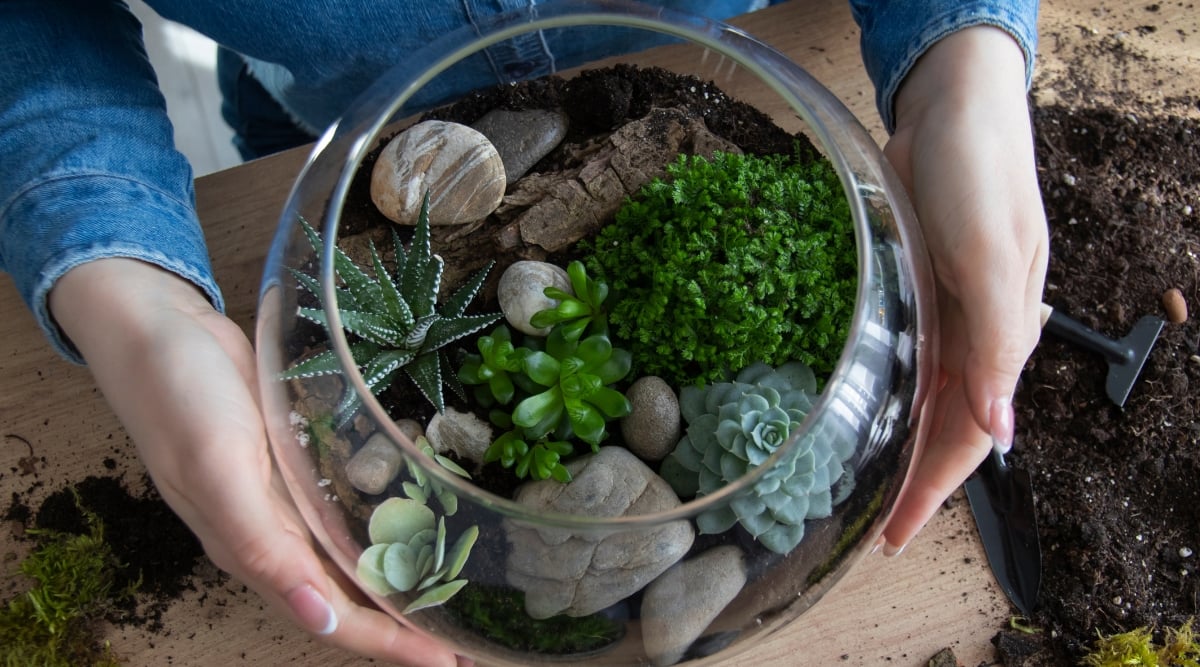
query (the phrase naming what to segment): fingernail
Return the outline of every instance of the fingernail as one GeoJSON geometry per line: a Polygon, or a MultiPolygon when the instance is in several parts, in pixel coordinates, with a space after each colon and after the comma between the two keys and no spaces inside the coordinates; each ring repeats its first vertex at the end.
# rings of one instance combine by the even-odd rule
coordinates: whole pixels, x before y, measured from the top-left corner
{"type": "Polygon", "coordinates": [[[890,543],[885,543],[883,547],[883,556],[890,558],[900,555],[906,547],[906,545],[895,546],[890,543]]]}
{"type": "Polygon", "coordinates": [[[990,406],[989,423],[994,448],[1001,454],[1005,454],[1011,449],[1014,435],[1014,414],[1010,398],[995,399],[990,406]]]}
{"type": "Polygon", "coordinates": [[[875,543],[872,548],[870,553],[874,554],[879,551],[881,547],[885,544],[885,539],[881,536],[875,543]]]}
{"type": "Polygon", "coordinates": [[[295,588],[286,595],[286,602],[305,628],[311,632],[320,635],[330,635],[338,628],[338,619],[331,605],[312,585],[305,584],[295,588]]]}

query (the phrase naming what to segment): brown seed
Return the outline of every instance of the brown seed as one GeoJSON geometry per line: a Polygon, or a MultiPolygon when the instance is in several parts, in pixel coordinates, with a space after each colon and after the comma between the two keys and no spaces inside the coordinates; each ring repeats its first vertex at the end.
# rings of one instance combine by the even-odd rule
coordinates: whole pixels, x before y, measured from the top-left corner
{"type": "Polygon", "coordinates": [[[1170,288],[1163,293],[1162,298],[1162,303],[1169,321],[1174,324],[1180,324],[1186,321],[1188,316],[1187,304],[1180,289],[1176,288],[1170,288]]]}

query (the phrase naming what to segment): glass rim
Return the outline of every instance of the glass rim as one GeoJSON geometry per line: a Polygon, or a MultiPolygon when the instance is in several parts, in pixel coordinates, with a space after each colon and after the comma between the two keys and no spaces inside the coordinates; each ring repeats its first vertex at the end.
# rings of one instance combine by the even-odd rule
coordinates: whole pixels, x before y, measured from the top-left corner
{"type": "MultiPolygon", "coordinates": [[[[444,35],[421,50],[428,55],[447,45],[446,54],[407,80],[385,109],[372,115],[365,131],[347,130],[341,121],[335,122],[316,144],[303,172],[344,133],[354,135],[335,187],[325,207],[320,265],[322,302],[333,347],[347,381],[362,400],[362,408],[381,431],[428,474],[460,496],[508,518],[550,527],[597,531],[645,528],[692,518],[706,510],[722,506],[752,486],[810,435],[845,381],[851,351],[864,339],[867,314],[863,307],[873,271],[869,255],[870,228],[858,181],[824,122],[807,101],[756,60],[755,56],[771,58],[772,65],[785,68],[807,86],[822,104],[840,110],[846,122],[859,123],[833,94],[783,54],[739,29],[722,22],[666,8],[650,7],[626,0],[565,0],[555,3],[526,7],[492,17],[481,25],[463,27],[444,35]],[[540,512],[491,492],[442,468],[416,446],[370,391],[353,360],[337,306],[334,252],[342,210],[352,181],[364,159],[397,112],[428,82],[466,57],[517,35],[546,29],[599,26],[639,28],[675,37],[714,51],[756,75],[760,81],[785,100],[807,126],[840,179],[850,209],[857,247],[856,297],[849,334],[826,385],[802,423],[766,461],[716,491],[683,502],[671,510],[617,517],[594,517],[578,514],[540,512]]],[[[357,108],[360,101],[379,95],[381,83],[393,79],[394,68],[363,94],[351,108],[357,108]]]]}

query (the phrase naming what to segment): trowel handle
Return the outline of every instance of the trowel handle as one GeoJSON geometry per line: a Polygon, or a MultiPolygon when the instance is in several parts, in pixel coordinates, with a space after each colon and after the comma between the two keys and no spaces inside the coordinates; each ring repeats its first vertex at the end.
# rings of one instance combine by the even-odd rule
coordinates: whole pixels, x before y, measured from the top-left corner
{"type": "Polygon", "coordinates": [[[1043,329],[1067,341],[1104,355],[1112,363],[1132,362],[1135,353],[1131,347],[1117,340],[1113,340],[1043,303],[1041,307],[1041,320],[1043,329]]]}

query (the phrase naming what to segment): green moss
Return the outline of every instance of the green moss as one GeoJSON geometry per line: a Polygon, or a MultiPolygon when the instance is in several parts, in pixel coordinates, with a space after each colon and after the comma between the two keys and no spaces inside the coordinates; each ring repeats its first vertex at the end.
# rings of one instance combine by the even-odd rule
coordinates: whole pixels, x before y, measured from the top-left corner
{"type": "Polygon", "coordinates": [[[1194,620],[1190,619],[1176,629],[1166,629],[1162,646],[1155,644],[1152,632],[1147,628],[1139,628],[1128,632],[1107,636],[1100,636],[1091,652],[1080,663],[1088,667],[1121,667],[1131,665],[1149,667],[1200,667],[1200,643],[1192,626],[1194,620]]]}
{"type": "Polygon", "coordinates": [[[102,523],[94,514],[80,507],[89,527],[88,534],[78,535],[49,531],[30,530],[37,543],[35,550],[20,564],[19,573],[33,582],[28,591],[10,600],[0,611],[0,664],[5,667],[103,665],[118,665],[106,642],[99,641],[93,634],[93,623],[110,608],[115,599],[133,594],[133,590],[113,591],[116,570],[121,566],[105,541],[102,523]]]}
{"type": "Polygon", "coordinates": [[[582,246],[588,270],[611,286],[609,322],[615,338],[629,343],[636,375],[655,374],[674,384],[720,381],[759,360],[776,367],[787,361],[802,361],[821,376],[832,370],[848,332],[855,300],[857,263],[850,210],[836,173],[827,161],[801,161],[783,156],[758,157],[717,152],[711,159],[684,155],[667,167],[667,178],[652,181],[622,207],[611,224],[582,246]]]}
{"type": "Polygon", "coordinates": [[[477,585],[465,587],[456,597],[446,602],[445,607],[465,629],[474,631],[494,642],[512,650],[547,655],[572,655],[597,651],[621,639],[624,633],[623,625],[599,614],[576,618],[562,615],[540,620],[530,618],[524,610],[524,595],[519,592],[477,585]]]}

